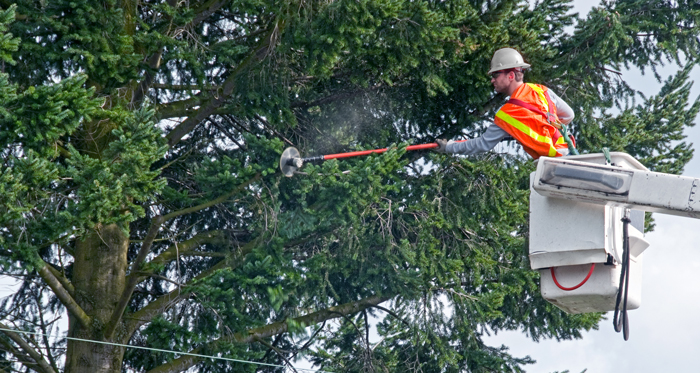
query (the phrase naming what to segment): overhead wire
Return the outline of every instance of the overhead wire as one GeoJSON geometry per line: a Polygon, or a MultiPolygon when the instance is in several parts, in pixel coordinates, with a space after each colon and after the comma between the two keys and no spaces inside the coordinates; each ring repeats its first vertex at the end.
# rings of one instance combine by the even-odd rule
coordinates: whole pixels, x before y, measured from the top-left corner
{"type": "MultiPolygon", "coordinates": [[[[319,373],[333,373],[335,372],[306,368],[300,368],[291,366],[287,366],[275,364],[258,362],[232,358],[192,353],[161,349],[149,347],[129,345],[111,342],[93,340],[71,337],[64,337],[69,340],[115,346],[127,348],[146,350],[157,352],[176,354],[183,356],[188,356],[219,360],[256,365],[280,368],[319,373]]],[[[9,329],[0,327],[0,331],[41,336],[49,336],[42,333],[9,329]]]]}

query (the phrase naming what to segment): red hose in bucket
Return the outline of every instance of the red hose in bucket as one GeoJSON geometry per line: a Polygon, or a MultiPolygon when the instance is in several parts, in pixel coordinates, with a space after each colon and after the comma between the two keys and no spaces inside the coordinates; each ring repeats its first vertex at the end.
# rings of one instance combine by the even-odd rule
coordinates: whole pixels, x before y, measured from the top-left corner
{"type": "Polygon", "coordinates": [[[588,281],[591,276],[593,272],[595,267],[595,263],[591,263],[591,266],[589,271],[587,275],[583,281],[577,285],[572,287],[565,287],[560,284],[557,280],[555,274],[554,267],[551,267],[550,269],[552,277],[556,286],[565,291],[571,291],[577,289],[583,285],[588,281]]]}

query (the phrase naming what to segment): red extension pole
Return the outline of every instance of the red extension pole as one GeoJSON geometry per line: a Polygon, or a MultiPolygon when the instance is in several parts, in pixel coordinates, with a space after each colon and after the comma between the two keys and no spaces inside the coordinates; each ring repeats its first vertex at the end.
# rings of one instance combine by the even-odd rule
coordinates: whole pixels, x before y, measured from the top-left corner
{"type": "MultiPolygon", "coordinates": [[[[292,176],[295,170],[303,165],[303,163],[318,161],[323,161],[333,159],[346,158],[369,155],[375,153],[379,154],[388,151],[389,149],[385,148],[351,152],[314,156],[306,158],[302,158],[296,148],[291,147],[284,150],[280,160],[280,167],[285,176],[292,176]]],[[[425,144],[411,145],[406,147],[407,151],[416,150],[432,149],[438,147],[438,143],[429,143],[425,144]]],[[[455,142],[462,142],[468,140],[459,140],[455,142]]]]}

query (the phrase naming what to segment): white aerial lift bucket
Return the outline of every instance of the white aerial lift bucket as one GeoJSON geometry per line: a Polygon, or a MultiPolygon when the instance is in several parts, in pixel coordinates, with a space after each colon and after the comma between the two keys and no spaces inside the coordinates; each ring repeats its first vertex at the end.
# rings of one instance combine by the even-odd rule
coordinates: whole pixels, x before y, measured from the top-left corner
{"type": "MultiPolygon", "coordinates": [[[[615,203],[601,204],[590,203],[584,199],[557,195],[557,187],[548,192],[553,197],[540,194],[536,189],[538,183],[555,178],[560,174],[567,174],[560,169],[556,174],[540,163],[536,172],[531,175],[530,218],[530,245],[529,254],[532,268],[541,273],[541,293],[544,298],[561,309],[569,313],[603,312],[615,310],[620,289],[622,264],[624,259],[623,250],[624,223],[623,218],[628,217],[627,232],[629,239],[630,259],[626,309],[637,309],[641,303],[642,252],[648,247],[648,242],[643,238],[644,212],[640,210],[631,210],[615,203]]],[[[612,153],[612,164],[623,170],[648,170],[626,153],[612,153]]],[[[605,192],[614,198],[628,180],[621,178],[600,178],[602,187],[610,189],[605,192]]],[[[578,156],[565,157],[566,161],[573,161],[604,165],[606,161],[603,154],[589,154],[578,156]]],[[[574,175],[565,181],[575,186],[579,183],[586,183],[591,181],[574,175]]]]}

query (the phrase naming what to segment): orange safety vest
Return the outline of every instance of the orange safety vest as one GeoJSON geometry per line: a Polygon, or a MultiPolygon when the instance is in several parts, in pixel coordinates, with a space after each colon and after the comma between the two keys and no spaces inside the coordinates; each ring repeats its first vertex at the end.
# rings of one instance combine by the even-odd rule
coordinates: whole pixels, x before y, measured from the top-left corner
{"type": "Polygon", "coordinates": [[[559,123],[559,119],[556,115],[556,107],[552,102],[545,86],[527,83],[522,85],[512,94],[510,99],[496,114],[494,122],[522,145],[525,151],[536,160],[541,156],[556,157],[568,154],[568,146],[564,138],[554,124],[559,123]]]}

